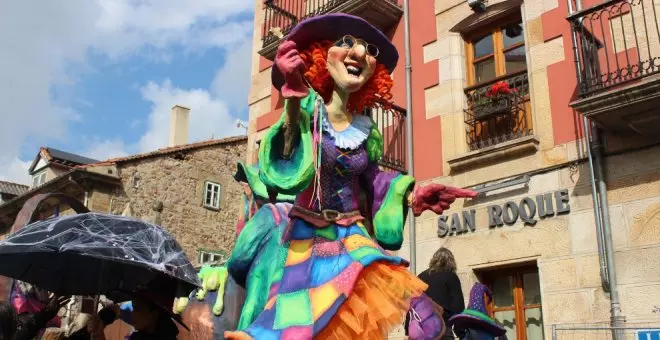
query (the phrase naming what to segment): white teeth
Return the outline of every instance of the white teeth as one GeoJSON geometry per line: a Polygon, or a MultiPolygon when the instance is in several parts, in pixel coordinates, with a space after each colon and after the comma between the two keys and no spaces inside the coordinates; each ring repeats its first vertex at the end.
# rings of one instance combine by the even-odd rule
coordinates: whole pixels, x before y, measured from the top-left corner
{"type": "Polygon", "coordinates": [[[350,65],[348,66],[347,67],[347,71],[353,73],[358,73],[360,72],[359,68],[358,68],[354,66],[350,65]]]}

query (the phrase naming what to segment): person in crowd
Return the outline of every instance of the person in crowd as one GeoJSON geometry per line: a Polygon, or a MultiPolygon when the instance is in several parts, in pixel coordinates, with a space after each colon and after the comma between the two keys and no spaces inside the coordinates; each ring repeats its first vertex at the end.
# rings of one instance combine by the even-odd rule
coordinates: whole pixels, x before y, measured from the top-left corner
{"type": "MultiPolygon", "coordinates": [[[[465,308],[464,297],[462,292],[460,280],[456,273],[456,262],[453,254],[448,248],[441,247],[434,254],[429,264],[429,268],[421,273],[418,277],[429,286],[425,293],[437,304],[443,308],[443,317],[445,325],[449,325],[448,321],[450,317],[461,312],[465,308]]],[[[454,335],[449,328],[445,333],[442,339],[454,339],[454,335]]],[[[409,316],[406,321],[406,335],[408,335],[409,316]]],[[[457,331],[456,335],[460,337],[464,334],[457,331]]]]}
{"type": "Polygon", "coordinates": [[[166,340],[176,340],[179,330],[175,321],[188,330],[180,316],[173,314],[173,310],[175,298],[175,289],[165,282],[155,281],[148,285],[146,289],[132,293],[130,305],[126,304],[124,306],[129,308],[122,308],[116,305],[102,310],[99,315],[91,318],[87,328],[93,339],[105,339],[104,331],[105,327],[119,318],[131,324],[135,330],[127,339],[132,340],[149,340],[153,339],[166,340]],[[122,310],[130,310],[130,319],[122,315],[122,310]],[[114,312],[107,314],[108,309],[114,312]]]}
{"type": "Polygon", "coordinates": [[[55,317],[59,311],[68,301],[70,297],[61,297],[53,295],[43,309],[34,313],[25,313],[17,314],[13,305],[7,301],[0,304],[0,340],[10,339],[15,340],[27,340],[34,339],[39,333],[46,328],[47,323],[55,317]]]}
{"type": "Polygon", "coordinates": [[[482,283],[476,282],[471,289],[468,307],[462,313],[452,316],[449,320],[449,324],[453,326],[456,333],[462,335],[458,337],[462,340],[506,340],[506,329],[500,325],[491,317],[493,309],[493,296],[491,290],[482,283]]]}
{"type": "Polygon", "coordinates": [[[12,304],[6,301],[2,301],[4,302],[0,302],[0,340],[12,340],[17,327],[17,316],[12,304]]]}

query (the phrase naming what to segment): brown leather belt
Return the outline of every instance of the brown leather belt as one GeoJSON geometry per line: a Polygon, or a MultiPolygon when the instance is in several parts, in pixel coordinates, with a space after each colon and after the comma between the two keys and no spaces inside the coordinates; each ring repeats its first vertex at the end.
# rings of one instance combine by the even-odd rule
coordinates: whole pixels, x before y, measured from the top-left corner
{"type": "Polygon", "coordinates": [[[294,206],[288,215],[292,218],[298,218],[306,221],[318,227],[325,227],[333,223],[347,226],[360,220],[364,219],[359,210],[347,212],[341,212],[328,209],[317,212],[306,209],[299,206],[294,206]]]}

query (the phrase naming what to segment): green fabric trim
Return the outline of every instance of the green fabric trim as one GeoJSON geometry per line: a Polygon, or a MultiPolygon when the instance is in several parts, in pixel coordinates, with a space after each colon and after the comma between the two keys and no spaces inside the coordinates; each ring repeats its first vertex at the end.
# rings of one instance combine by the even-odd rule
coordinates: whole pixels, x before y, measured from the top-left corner
{"type": "Polygon", "coordinates": [[[466,309],[463,311],[463,315],[464,314],[476,317],[483,320],[484,321],[492,323],[495,323],[495,321],[487,315],[479,311],[474,310],[470,309],[466,309]]]}
{"type": "Polygon", "coordinates": [[[290,160],[285,160],[280,156],[283,144],[283,127],[289,102],[287,99],[281,118],[268,131],[262,141],[259,153],[259,177],[268,190],[279,194],[292,195],[297,195],[308,187],[312,181],[315,173],[313,155],[312,134],[310,130],[310,119],[313,115],[317,95],[311,88],[308,95],[301,102],[301,113],[299,122],[300,140],[292,155],[290,160]]]}
{"type": "MultiPolygon", "coordinates": [[[[262,200],[268,200],[269,198],[266,186],[261,180],[259,174],[259,169],[254,166],[248,166],[242,162],[238,162],[237,167],[239,172],[244,173],[250,187],[250,188],[255,196],[262,200]]],[[[277,202],[291,202],[291,203],[295,201],[295,195],[289,195],[281,194],[277,196],[277,202]]]]}
{"type": "Polygon", "coordinates": [[[366,142],[366,149],[368,156],[370,162],[378,162],[382,158],[384,145],[382,135],[378,128],[377,124],[370,118],[372,125],[371,130],[366,142]]]}
{"type": "Polygon", "coordinates": [[[380,208],[375,214],[373,222],[376,240],[384,249],[393,251],[399,250],[403,241],[403,232],[408,211],[407,206],[407,199],[405,196],[409,189],[416,183],[413,177],[405,175],[397,175],[391,182],[385,198],[380,208]]]}

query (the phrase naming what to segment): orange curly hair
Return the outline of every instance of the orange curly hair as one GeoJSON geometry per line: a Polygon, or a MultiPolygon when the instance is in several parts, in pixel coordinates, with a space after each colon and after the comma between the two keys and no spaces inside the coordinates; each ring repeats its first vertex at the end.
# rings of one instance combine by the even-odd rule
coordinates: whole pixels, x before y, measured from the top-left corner
{"type": "MultiPolygon", "coordinates": [[[[313,43],[307,48],[299,53],[306,67],[305,77],[326,103],[330,100],[335,84],[326,66],[328,50],[333,44],[331,41],[325,41],[313,43]]],[[[357,91],[351,94],[347,105],[347,109],[354,112],[361,112],[365,109],[378,104],[385,106],[389,106],[392,96],[390,92],[393,85],[393,81],[387,68],[382,64],[378,63],[371,78],[357,91]]]]}

